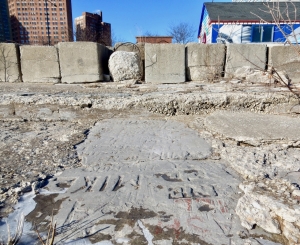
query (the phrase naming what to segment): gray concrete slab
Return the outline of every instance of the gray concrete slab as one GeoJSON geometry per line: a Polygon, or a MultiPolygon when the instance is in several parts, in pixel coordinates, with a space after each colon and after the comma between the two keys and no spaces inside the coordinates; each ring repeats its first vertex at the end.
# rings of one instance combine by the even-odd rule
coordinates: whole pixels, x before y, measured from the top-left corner
{"type": "MultiPolygon", "coordinates": [[[[110,164],[98,157],[94,165],[102,164],[96,167],[69,170],[49,182],[46,189],[51,193],[60,193],[38,198],[45,201],[49,207],[49,202],[61,204],[54,218],[57,222],[58,235],[55,241],[62,245],[69,238],[75,239],[81,237],[84,229],[86,237],[90,235],[94,242],[99,242],[109,236],[112,242],[122,239],[129,239],[132,243],[139,240],[138,244],[142,244],[145,239],[137,223],[142,222],[152,236],[154,244],[166,241],[170,244],[174,242],[188,242],[188,244],[229,244],[231,240],[242,243],[236,232],[240,229],[238,217],[233,214],[236,203],[239,179],[228,169],[219,162],[191,160],[158,160],[127,164],[122,162],[110,164]],[[94,233],[101,235],[93,238],[94,233]],[[135,233],[138,238],[132,238],[135,233]]],[[[38,203],[36,209],[27,219],[42,220],[49,215],[42,202],[38,203]],[[37,210],[45,210],[41,216],[37,210]]]]}
{"type": "Polygon", "coordinates": [[[178,83],[185,82],[186,78],[185,71],[185,46],[182,44],[151,44],[145,43],[145,79],[146,83],[153,83],[157,84],[162,83],[178,83]]]}
{"type": "Polygon", "coordinates": [[[108,60],[111,53],[109,49],[102,45],[96,43],[90,42],[64,42],[58,44],[60,65],[61,69],[62,83],[75,83],[96,82],[103,81],[103,74],[108,74],[108,60]]]}
{"type": "Polygon", "coordinates": [[[116,119],[112,120],[105,120],[98,123],[89,133],[88,139],[82,144],[77,147],[78,154],[83,160],[83,164],[88,166],[96,163],[100,164],[97,159],[107,162],[115,162],[124,161],[135,162],[147,160],[163,160],[172,159],[176,160],[197,159],[205,159],[211,155],[211,146],[194,131],[186,127],[184,124],[172,121],[154,120],[145,120],[116,119]]]}
{"type": "Polygon", "coordinates": [[[186,68],[187,80],[192,81],[205,81],[212,82],[216,79],[220,78],[223,72],[223,67],[225,63],[225,54],[226,46],[223,44],[207,44],[191,43],[186,44],[186,68]]]}
{"type": "Polygon", "coordinates": [[[283,71],[288,75],[291,80],[292,83],[300,83],[300,56],[297,50],[297,47],[291,46],[272,46],[274,47],[269,47],[269,66],[273,66],[277,71],[283,71]]]}
{"type": "Polygon", "coordinates": [[[82,158],[84,167],[80,168],[67,170],[50,180],[46,188],[49,194],[56,193],[48,196],[38,195],[36,208],[26,219],[38,222],[43,222],[49,214],[50,208],[49,203],[54,203],[57,212],[54,218],[57,222],[57,235],[56,242],[61,245],[71,238],[90,237],[91,241],[96,242],[107,239],[113,242],[126,238],[130,244],[144,244],[146,228],[154,244],[188,241],[188,244],[228,244],[231,239],[241,241],[236,232],[241,228],[237,216],[233,215],[238,197],[237,191],[240,180],[233,170],[229,169],[219,161],[207,160],[186,160],[208,157],[210,153],[210,146],[192,130],[178,122],[159,120],[142,120],[136,119],[113,119],[101,121],[94,126],[83,143],[77,146],[78,156],[82,158]],[[140,226],[144,227],[143,233],[140,226]],[[48,211],[44,204],[48,205],[48,211]],[[43,210],[42,216],[39,210],[43,210]]]}
{"type": "Polygon", "coordinates": [[[20,69],[19,48],[17,44],[1,43],[0,44],[0,82],[22,82],[21,70],[20,69]]]}
{"type": "Polygon", "coordinates": [[[260,70],[265,70],[267,62],[267,46],[264,44],[227,44],[226,47],[227,47],[226,58],[225,73],[225,77],[232,78],[234,78],[234,74],[236,70],[237,69],[244,66],[257,69],[260,70]]]}
{"type": "Polygon", "coordinates": [[[21,64],[21,68],[23,76],[23,82],[30,83],[59,83],[61,75],[60,74],[59,61],[57,48],[53,46],[29,46],[25,45],[20,47],[21,64]]]}
{"type": "Polygon", "coordinates": [[[300,141],[300,123],[299,118],[295,118],[287,116],[277,115],[273,115],[259,114],[248,112],[237,112],[221,111],[217,111],[206,118],[205,122],[205,126],[211,131],[215,132],[227,138],[233,139],[237,141],[246,142],[258,143],[259,142],[276,142],[280,141],[284,142],[295,141],[300,141]]]}

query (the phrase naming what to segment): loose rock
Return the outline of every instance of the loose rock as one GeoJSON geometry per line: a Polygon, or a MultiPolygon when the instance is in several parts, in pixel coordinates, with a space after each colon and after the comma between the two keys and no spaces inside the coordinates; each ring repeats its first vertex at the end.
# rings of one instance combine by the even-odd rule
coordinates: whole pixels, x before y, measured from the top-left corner
{"type": "Polygon", "coordinates": [[[142,76],[141,60],[138,54],[134,52],[116,51],[110,56],[109,63],[109,69],[112,77],[115,82],[119,82],[125,80],[140,80],[142,76]]]}

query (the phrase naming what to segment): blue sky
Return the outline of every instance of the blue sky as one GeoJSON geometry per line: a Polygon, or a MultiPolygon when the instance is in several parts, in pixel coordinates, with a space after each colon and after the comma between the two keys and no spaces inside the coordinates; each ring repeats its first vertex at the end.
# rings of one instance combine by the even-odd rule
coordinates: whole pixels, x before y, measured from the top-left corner
{"type": "Polygon", "coordinates": [[[122,0],[72,0],[72,8],[73,20],[84,12],[90,12],[95,13],[97,10],[101,10],[103,14],[103,21],[106,22],[111,23],[113,32],[116,37],[117,41],[136,42],[135,36],[142,35],[147,32],[160,35],[168,35],[168,30],[170,25],[182,22],[186,22],[194,26],[195,30],[195,41],[197,41],[197,33],[203,2],[203,0],[128,0],[130,1],[122,0]]]}

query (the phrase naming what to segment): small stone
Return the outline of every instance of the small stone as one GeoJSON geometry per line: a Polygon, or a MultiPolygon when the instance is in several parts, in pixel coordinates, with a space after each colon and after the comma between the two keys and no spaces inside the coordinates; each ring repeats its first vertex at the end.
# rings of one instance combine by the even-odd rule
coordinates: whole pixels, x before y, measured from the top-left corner
{"type": "Polygon", "coordinates": [[[295,190],[292,192],[292,196],[295,196],[300,197],[300,190],[295,190]]]}
{"type": "Polygon", "coordinates": [[[229,83],[236,84],[241,83],[241,80],[234,79],[229,81],[231,82],[229,83]]]}
{"type": "Polygon", "coordinates": [[[16,193],[20,193],[22,190],[22,188],[20,187],[13,189],[13,192],[16,193]]]}

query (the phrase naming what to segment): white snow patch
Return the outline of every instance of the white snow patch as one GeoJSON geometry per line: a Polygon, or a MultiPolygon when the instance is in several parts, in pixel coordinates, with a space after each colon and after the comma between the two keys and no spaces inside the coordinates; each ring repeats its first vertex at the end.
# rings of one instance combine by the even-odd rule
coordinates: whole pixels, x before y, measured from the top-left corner
{"type": "MultiPolygon", "coordinates": [[[[35,208],[36,204],[36,202],[32,199],[36,196],[33,192],[29,192],[31,193],[24,194],[20,199],[18,203],[14,206],[15,211],[8,216],[8,217],[1,220],[0,221],[0,231],[1,237],[0,237],[3,241],[7,241],[8,234],[7,231],[7,227],[6,222],[9,226],[11,235],[12,237],[15,233],[18,222],[22,215],[26,216],[27,215],[35,208]]],[[[34,244],[33,240],[36,240],[32,238],[36,236],[35,232],[31,230],[32,226],[30,222],[24,222],[24,224],[22,236],[19,243],[20,245],[25,244],[34,244]]]]}
{"type": "Polygon", "coordinates": [[[126,238],[119,238],[115,241],[118,243],[127,244],[130,242],[130,239],[126,238]]]}
{"type": "MultiPolygon", "coordinates": [[[[78,239],[80,240],[66,242],[63,244],[74,245],[88,245],[93,244],[87,239],[78,239]]],[[[102,241],[100,242],[95,243],[92,245],[112,245],[114,244],[109,241],[102,241]]]]}
{"type": "Polygon", "coordinates": [[[155,237],[150,233],[150,232],[144,225],[140,220],[138,220],[138,224],[140,228],[141,228],[145,238],[146,238],[146,239],[148,243],[148,245],[153,245],[152,239],[155,237]]]}

